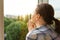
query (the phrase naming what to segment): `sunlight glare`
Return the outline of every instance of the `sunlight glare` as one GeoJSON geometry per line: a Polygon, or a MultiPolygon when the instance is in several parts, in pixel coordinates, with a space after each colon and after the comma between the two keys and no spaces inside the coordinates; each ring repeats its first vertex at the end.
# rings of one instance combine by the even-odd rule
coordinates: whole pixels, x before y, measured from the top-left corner
{"type": "Polygon", "coordinates": [[[34,12],[33,11],[35,10],[37,4],[37,0],[4,0],[4,15],[16,15],[14,16],[23,15],[29,14],[34,12]]]}

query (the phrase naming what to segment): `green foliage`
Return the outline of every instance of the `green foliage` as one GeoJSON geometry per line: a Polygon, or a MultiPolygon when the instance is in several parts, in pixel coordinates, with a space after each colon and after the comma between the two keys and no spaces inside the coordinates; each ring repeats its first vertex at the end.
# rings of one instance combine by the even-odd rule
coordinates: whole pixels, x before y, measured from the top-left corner
{"type": "Polygon", "coordinates": [[[4,32],[6,32],[6,27],[13,22],[15,22],[17,20],[15,19],[4,17],[4,32]]]}
{"type": "Polygon", "coordinates": [[[20,21],[21,25],[20,28],[21,26],[20,31],[21,29],[20,34],[20,40],[25,40],[27,32],[28,32],[27,25],[25,22],[21,22],[20,21]]]}
{"type": "Polygon", "coordinates": [[[25,15],[25,20],[23,21],[28,22],[29,18],[29,16],[27,15],[25,15]]]}
{"type": "Polygon", "coordinates": [[[32,14],[28,15],[29,14],[25,15],[24,19],[24,23],[25,21],[27,23],[30,18],[31,20],[31,15],[32,14]]]}
{"type": "Polygon", "coordinates": [[[4,17],[4,24],[5,22],[4,26],[6,26],[10,24],[11,22],[15,22],[17,20],[15,19],[4,17]]]}
{"type": "Polygon", "coordinates": [[[21,15],[19,18],[19,15],[17,19],[15,19],[4,17],[4,31],[7,35],[6,40],[25,40],[27,32],[28,32],[27,26],[28,16],[26,16],[23,20],[23,17],[21,15]],[[24,21],[24,19],[25,19],[25,20],[24,21]]]}
{"type": "Polygon", "coordinates": [[[17,21],[23,21],[24,20],[23,16],[18,16],[17,19],[17,21]]]}
{"type": "Polygon", "coordinates": [[[21,26],[20,22],[13,22],[15,23],[11,23],[6,29],[6,33],[7,35],[6,40],[19,40],[20,38],[20,26],[21,26]]]}
{"type": "Polygon", "coordinates": [[[27,30],[27,26],[25,22],[21,21],[17,21],[17,22],[12,23],[9,25],[8,26],[6,29],[6,33],[7,35],[6,40],[25,40],[27,32],[29,32],[27,30]]]}

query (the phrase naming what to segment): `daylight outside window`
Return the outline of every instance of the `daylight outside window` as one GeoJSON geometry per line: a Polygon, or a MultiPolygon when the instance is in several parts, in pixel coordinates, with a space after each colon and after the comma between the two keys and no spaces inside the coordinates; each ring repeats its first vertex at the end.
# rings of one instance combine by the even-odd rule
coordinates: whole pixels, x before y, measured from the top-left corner
{"type": "Polygon", "coordinates": [[[33,14],[37,4],[38,4],[38,0],[4,0],[4,34],[5,40],[25,40],[26,35],[28,31],[27,28],[27,23],[29,19],[30,19],[32,14],[33,14]]]}
{"type": "Polygon", "coordinates": [[[4,0],[4,39],[7,40],[25,40],[27,32],[28,32],[27,25],[28,20],[30,19],[32,14],[34,14],[35,9],[38,3],[43,3],[41,2],[46,3],[46,1],[48,4],[48,2],[49,1],[49,4],[51,4],[53,7],[55,11],[55,18],[59,19],[60,17],[60,13],[59,15],[60,11],[60,7],[59,3],[60,5],[60,0],[56,1],[58,0],[49,0],[48,1],[47,0],[4,0]]]}
{"type": "Polygon", "coordinates": [[[60,7],[59,3],[60,5],[60,0],[56,1],[58,0],[49,0],[49,4],[51,4],[54,8],[55,14],[55,18],[59,19],[60,17],[60,7]]]}

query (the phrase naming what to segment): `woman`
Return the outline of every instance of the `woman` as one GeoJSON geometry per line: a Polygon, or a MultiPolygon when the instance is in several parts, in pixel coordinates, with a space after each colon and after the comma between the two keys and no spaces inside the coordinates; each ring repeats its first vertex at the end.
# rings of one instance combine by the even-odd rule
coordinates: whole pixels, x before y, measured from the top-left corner
{"type": "Polygon", "coordinates": [[[36,9],[35,12],[35,13],[32,17],[30,21],[28,23],[28,29],[30,29],[29,32],[26,37],[26,40],[60,40],[58,37],[58,36],[60,33],[60,21],[58,21],[58,20],[54,18],[54,10],[52,6],[48,4],[42,3],[44,4],[39,4],[36,9]],[[53,24],[55,24],[55,26],[50,26],[53,24]],[[31,26],[31,30],[30,28],[31,26]],[[35,26],[34,27],[34,25],[35,25],[35,26]],[[56,28],[53,28],[54,27],[56,28]]]}

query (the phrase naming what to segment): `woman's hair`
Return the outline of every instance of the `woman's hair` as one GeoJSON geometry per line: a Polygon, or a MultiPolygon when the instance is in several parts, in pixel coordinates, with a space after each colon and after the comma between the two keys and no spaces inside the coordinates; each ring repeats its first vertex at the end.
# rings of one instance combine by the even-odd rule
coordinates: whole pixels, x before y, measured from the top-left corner
{"type": "Polygon", "coordinates": [[[41,3],[43,4],[39,4],[36,9],[36,11],[35,9],[36,13],[41,15],[46,23],[46,24],[50,25],[54,23],[52,22],[55,21],[55,31],[60,34],[60,21],[54,18],[54,11],[53,7],[49,4],[45,3],[41,3]]]}

